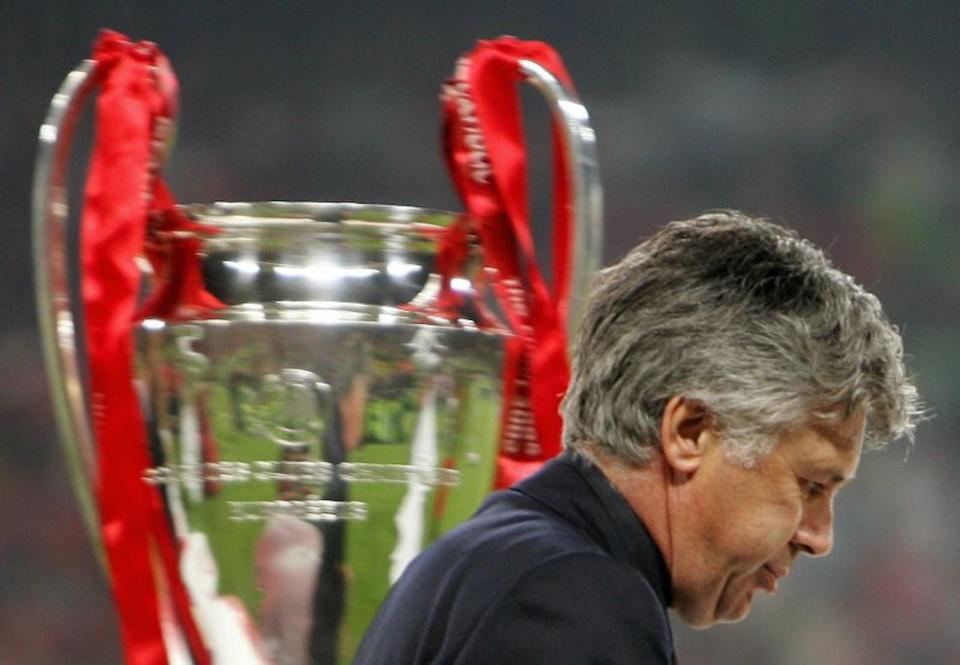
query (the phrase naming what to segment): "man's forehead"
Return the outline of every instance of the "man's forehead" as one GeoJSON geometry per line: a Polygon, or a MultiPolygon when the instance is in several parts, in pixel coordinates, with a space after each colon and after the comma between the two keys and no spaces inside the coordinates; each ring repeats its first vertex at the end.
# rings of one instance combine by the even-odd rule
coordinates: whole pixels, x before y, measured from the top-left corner
{"type": "Polygon", "coordinates": [[[819,472],[829,477],[832,482],[839,484],[852,480],[858,467],[863,444],[865,420],[861,414],[856,414],[842,423],[819,423],[806,430],[806,435],[800,437],[800,444],[793,449],[799,462],[816,466],[819,472]]]}
{"type": "Polygon", "coordinates": [[[831,423],[818,423],[812,427],[819,436],[826,440],[839,450],[859,451],[862,446],[865,432],[865,414],[859,410],[843,421],[831,423]]]}

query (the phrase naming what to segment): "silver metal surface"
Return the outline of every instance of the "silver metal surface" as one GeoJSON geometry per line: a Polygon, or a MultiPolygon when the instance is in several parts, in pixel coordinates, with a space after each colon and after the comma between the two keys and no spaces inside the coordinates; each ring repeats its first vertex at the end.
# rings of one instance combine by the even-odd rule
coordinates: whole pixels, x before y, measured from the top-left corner
{"type": "MultiPolygon", "coordinates": [[[[193,603],[216,616],[225,601],[250,621],[248,652],[264,652],[268,662],[319,663],[347,662],[392,581],[424,546],[472,514],[492,485],[498,440],[503,346],[509,334],[495,320],[479,316],[478,302],[486,299],[479,249],[472,240],[464,259],[446,276],[460,298],[457,307],[438,310],[437,252],[458,215],[403,207],[300,203],[221,204],[183,207],[202,230],[158,238],[171,244],[198,239],[203,284],[224,306],[190,321],[146,319],[138,331],[138,378],[147,396],[154,464],[144,480],[162,491],[178,541],[190,544],[181,566],[193,603]]],[[[218,662],[236,662],[242,640],[213,649],[218,662]]]]}
{"type": "Polygon", "coordinates": [[[98,513],[92,491],[97,473],[96,454],[77,357],[77,326],[72,306],[69,277],[67,174],[74,127],[85,101],[94,85],[95,61],[86,60],[70,73],[51,102],[47,117],[40,130],[37,161],[35,166],[32,205],[34,272],[39,328],[59,437],[67,458],[72,481],[89,532],[102,563],[103,559],[98,513]]]}
{"type": "Polygon", "coordinates": [[[591,277],[600,267],[602,247],[602,191],[596,151],[596,136],[591,126],[587,110],[574,93],[560,82],[551,72],[533,61],[520,60],[521,69],[528,79],[545,97],[559,126],[569,178],[573,191],[571,199],[573,230],[571,241],[571,264],[567,330],[569,343],[574,342],[589,291],[591,277]]]}

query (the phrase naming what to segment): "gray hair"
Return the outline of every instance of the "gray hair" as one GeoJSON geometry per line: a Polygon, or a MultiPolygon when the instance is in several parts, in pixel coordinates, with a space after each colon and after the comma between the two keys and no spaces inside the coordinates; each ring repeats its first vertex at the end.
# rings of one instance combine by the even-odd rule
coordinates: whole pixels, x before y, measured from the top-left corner
{"type": "Polygon", "coordinates": [[[660,421],[668,398],[680,394],[707,407],[732,459],[748,466],[772,450],[780,434],[791,428],[817,421],[840,422],[862,408],[867,416],[867,445],[878,445],[904,435],[911,438],[920,409],[916,389],[904,371],[900,333],[887,321],[878,299],[832,265],[817,247],[783,227],[733,211],[720,211],[686,221],[673,222],[596,277],[573,354],[571,383],[562,404],[565,447],[585,451],[595,446],[621,460],[643,465],[659,446],[660,421]]]}

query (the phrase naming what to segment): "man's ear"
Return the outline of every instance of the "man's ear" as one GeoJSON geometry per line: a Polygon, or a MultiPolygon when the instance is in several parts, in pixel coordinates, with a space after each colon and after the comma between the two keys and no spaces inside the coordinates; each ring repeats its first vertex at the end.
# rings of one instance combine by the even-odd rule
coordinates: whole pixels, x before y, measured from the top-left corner
{"type": "Polygon", "coordinates": [[[670,398],[665,406],[661,423],[661,450],[667,466],[674,471],[685,474],[692,474],[698,469],[708,448],[714,440],[714,434],[711,428],[712,421],[708,410],[697,402],[678,395],[670,398]]]}

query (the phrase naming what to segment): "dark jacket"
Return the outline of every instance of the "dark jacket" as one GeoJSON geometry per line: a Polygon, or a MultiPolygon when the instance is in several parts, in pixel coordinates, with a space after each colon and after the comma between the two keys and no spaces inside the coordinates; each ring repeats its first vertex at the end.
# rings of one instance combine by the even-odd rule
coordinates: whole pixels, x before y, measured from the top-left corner
{"type": "Polygon", "coordinates": [[[670,581],[666,566],[649,533],[627,503],[595,466],[577,456],[564,454],[509,490],[492,494],[473,518],[445,536],[415,559],[397,582],[365,636],[355,660],[356,665],[471,664],[668,664],[673,662],[673,643],[667,615],[670,581]]]}

